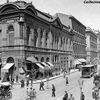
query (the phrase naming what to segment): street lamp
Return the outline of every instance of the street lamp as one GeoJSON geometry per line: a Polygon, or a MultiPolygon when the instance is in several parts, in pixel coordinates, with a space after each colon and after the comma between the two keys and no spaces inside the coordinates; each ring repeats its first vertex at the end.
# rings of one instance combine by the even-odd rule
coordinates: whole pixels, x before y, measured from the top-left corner
{"type": "MultiPolygon", "coordinates": [[[[84,80],[83,80],[81,78],[78,80],[79,86],[80,87],[80,95],[82,94],[83,84],[84,83],[84,80]]],[[[81,97],[81,96],[80,97],[81,97]]]]}
{"type": "Polygon", "coordinates": [[[49,74],[47,77],[47,87],[45,88],[49,89],[49,74]]]}

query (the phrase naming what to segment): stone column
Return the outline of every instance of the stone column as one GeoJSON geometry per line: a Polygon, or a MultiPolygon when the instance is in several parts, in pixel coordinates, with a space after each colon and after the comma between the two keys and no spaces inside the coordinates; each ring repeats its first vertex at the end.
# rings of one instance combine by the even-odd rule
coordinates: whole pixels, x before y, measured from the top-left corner
{"type": "Polygon", "coordinates": [[[33,41],[31,41],[32,35],[31,31],[29,35],[29,46],[31,46],[31,42],[33,41]]]}
{"type": "Polygon", "coordinates": [[[52,35],[50,31],[48,34],[47,44],[47,48],[52,48],[52,35]]]}
{"type": "Polygon", "coordinates": [[[31,31],[31,46],[34,46],[34,29],[29,30],[31,31]]]}
{"type": "Polygon", "coordinates": [[[61,38],[59,36],[58,47],[59,51],[61,48],[61,38]]]}
{"type": "Polygon", "coordinates": [[[69,52],[70,46],[70,41],[68,37],[68,39],[67,49],[69,52]]]}
{"type": "Polygon", "coordinates": [[[36,45],[36,47],[40,47],[40,35],[41,29],[39,27],[37,30],[38,35],[36,45]]]}
{"type": "Polygon", "coordinates": [[[73,51],[73,42],[71,40],[71,51],[73,51]]]}
{"type": "Polygon", "coordinates": [[[43,31],[42,41],[41,39],[42,43],[42,48],[45,48],[46,46],[46,30],[43,31]]]}

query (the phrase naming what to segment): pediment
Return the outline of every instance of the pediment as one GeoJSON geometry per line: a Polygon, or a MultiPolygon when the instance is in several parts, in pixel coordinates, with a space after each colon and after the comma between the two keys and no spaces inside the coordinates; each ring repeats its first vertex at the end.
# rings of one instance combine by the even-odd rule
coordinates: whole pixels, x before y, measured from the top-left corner
{"type": "Polygon", "coordinates": [[[56,26],[57,27],[62,28],[62,24],[59,18],[56,18],[56,19],[52,21],[52,24],[56,26]]]}
{"type": "Polygon", "coordinates": [[[12,12],[17,11],[19,9],[14,5],[12,4],[8,4],[3,6],[0,8],[0,14],[2,14],[12,12]]]}
{"type": "Polygon", "coordinates": [[[26,7],[26,10],[32,14],[35,14],[36,16],[37,13],[34,7],[30,5],[26,7]]]}

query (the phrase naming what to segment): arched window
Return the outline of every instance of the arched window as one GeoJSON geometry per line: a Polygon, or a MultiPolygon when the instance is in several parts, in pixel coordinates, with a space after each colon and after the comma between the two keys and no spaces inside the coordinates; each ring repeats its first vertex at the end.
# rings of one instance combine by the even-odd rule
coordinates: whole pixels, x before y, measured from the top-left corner
{"type": "Polygon", "coordinates": [[[38,62],[38,57],[36,57],[35,58],[38,62]]]}
{"type": "Polygon", "coordinates": [[[42,57],[41,60],[41,62],[44,62],[44,57],[42,57]]]}
{"type": "Polygon", "coordinates": [[[30,27],[28,25],[27,30],[27,35],[26,33],[27,39],[27,44],[29,44],[29,40],[30,32],[30,27]]]}
{"type": "Polygon", "coordinates": [[[14,58],[10,57],[7,59],[7,63],[14,63],[14,58]]]}
{"type": "Polygon", "coordinates": [[[49,62],[50,60],[48,56],[46,59],[46,62],[49,62]]]}
{"type": "Polygon", "coordinates": [[[14,29],[13,25],[9,25],[8,28],[7,32],[8,30],[7,34],[8,32],[8,45],[14,45],[14,29]]]}
{"type": "Polygon", "coordinates": [[[14,31],[14,29],[12,25],[8,26],[8,31],[14,31]]]}

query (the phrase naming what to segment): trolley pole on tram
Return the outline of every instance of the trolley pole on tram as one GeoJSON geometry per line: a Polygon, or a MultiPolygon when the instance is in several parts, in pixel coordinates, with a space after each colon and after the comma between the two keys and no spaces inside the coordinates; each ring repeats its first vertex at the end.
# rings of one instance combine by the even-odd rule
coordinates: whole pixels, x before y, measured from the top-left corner
{"type": "Polygon", "coordinates": [[[83,87],[84,80],[82,80],[81,77],[78,81],[80,89],[80,100],[81,100],[82,91],[83,87]]]}

